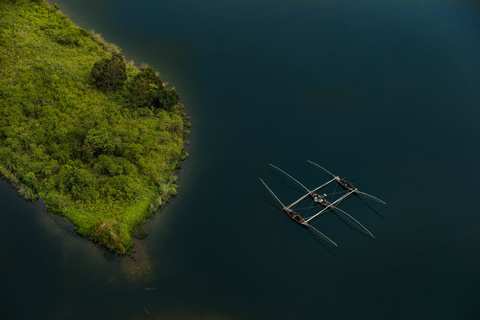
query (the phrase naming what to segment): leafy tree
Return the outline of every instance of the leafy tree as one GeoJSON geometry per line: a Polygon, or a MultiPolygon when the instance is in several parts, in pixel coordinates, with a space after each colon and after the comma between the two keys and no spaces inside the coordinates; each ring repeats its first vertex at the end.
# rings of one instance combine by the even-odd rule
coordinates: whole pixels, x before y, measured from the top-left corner
{"type": "Polygon", "coordinates": [[[95,155],[113,152],[115,149],[115,143],[111,133],[104,127],[99,128],[93,128],[88,131],[86,138],[84,142],[84,147],[87,153],[92,153],[95,155]]]}
{"type": "Polygon", "coordinates": [[[144,151],[145,147],[141,144],[137,143],[126,143],[128,144],[123,144],[122,147],[123,156],[129,160],[134,163],[138,163],[144,153],[144,151]]]}
{"type": "Polygon", "coordinates": [[[117,90],[123,86],[127,78],[126,68],[126,64],[124,58],[120,54],[114,53],[111,59],[106,58],[96,62],[91,70],[91,74],[98,89],[105,91],[110,90],[117,90]]]}
{"type": "Polygon", "coordinates": [[[98,158],[94,166],[95,171],[102,174],[112,176],[112,177],[117,175],[124,174],[136,174],[136,168],[131,162],[126,159],[122,157],[115,157],[101,154],[98,158]]]}
{"type": "Polygon", "coordinates": [[[70,186],[72,195],[74,199],[81,200],[89,199],[98,197],[99,193],[96,189],[96,181],[89,171],[84,169],[79,169],[69,181],[70,186]]]}
{"type": "Polygon", "coordinates": [[[174,88],[169,90],[165,88],[161,90],[157,92],[156,98],[155,103],[156,101],[156,106],[166,110],[171,111],[176,104],[177,106],[178,100],[179,102],[179,97],[174,88]]]}
{"type": "Polygon", "coordinates": [[[29,184],[33,182],[36,178],[35,174],[32,172],[28,172],[24,177],[24,179],[25,183],[29,184]]]}
{"type": "Polygon", "coordinates": [[[104,193],[118,200],[133,200],[140,194],[141,190],[141,185],[131,177],[123,175],[118,175],[111,178],[105,183],[104,188],[104,193]]]}
{"type": "Polygon", "coordinates": [[[159,77],[157,71],[151,68],[146,68],[146,69],[137,74],[128,85],[128,89],[130,94],[130,98],[131,102],[134,107],[147,107],[154,106],[158,100],[157,96],[159,90],[163,89],[163,84],[159,77]]]}

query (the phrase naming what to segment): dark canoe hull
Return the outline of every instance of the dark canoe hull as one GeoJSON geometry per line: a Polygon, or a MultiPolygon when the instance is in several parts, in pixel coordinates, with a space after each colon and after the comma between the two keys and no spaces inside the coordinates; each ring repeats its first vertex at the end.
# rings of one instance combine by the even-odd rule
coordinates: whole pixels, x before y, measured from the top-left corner
{"type": "Polygon", "coordinates": [[[350,191],[354,190],[356,188],[351,183],[346,180],[342,178],[341,178],[338,180],[337,181],[340,185],[343,188],[350,191]]]}
{"type": "Polygon", "coordinates": [[[317,203],[323,206],[323,207],[327,207],[331,206],[331,203],[323,196],[319,195],[316,193],[312,192],[311,194],[310,192],[310,197],[317,203]]]}
{"type": "Polygon", "coordinates": [[[285,209],[284,212],[293,220],[299,224],[303,226],[306,226],[307,224],[305,220],[298,214],[292,210],[289,209],[285,209]]]}

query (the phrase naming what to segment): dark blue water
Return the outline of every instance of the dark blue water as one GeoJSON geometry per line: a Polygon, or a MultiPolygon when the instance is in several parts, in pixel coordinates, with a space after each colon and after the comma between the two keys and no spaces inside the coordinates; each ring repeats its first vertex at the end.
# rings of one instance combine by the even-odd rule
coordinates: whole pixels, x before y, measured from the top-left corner
{"type": "Polygon", "coordinates": [[[180,195],[145,225],[150,235],[138,244],[139,259],[137,266],[127,259],[106,258],[102,250],[71,232],[67,223],[46,213],[42,205],[24,202],[7,182],[0,183],[0,261],[0,308],[7,319],[144,319],[146,308],[154,319],[480,319],[480,216],[477,202],[480,154],[480,4],[476,1],[304,1],[176,0],[102,1],[58,0],[60,6],[77,24],[100,33],[108,40],[120,46],[127,58],[153,65],[179,92],[193,123],[189,157],[180,174],[180,195]],[[341,206],[377,236],[375,240],[363,236],[332,215],[324,215],[312,224],[340,244],[338,249],[319,241],[281,212],[257,179],[262,176],[286,203],[294,200],[300,193],[283,182],[267,165],[271,161],[314,188],[330,177],[305,163],[310,158],[389,203],[386,207],[353,197],[341,206]]]}

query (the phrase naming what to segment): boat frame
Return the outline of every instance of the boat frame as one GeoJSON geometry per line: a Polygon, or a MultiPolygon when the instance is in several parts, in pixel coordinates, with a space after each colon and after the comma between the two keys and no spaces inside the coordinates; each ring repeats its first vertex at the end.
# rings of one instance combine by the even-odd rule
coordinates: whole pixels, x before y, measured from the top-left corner
{"type": "Polygon", "coordinates": [[[289,174],[272,164],[269,165],[294,181],[304,189],[307,192],[286,207],[262,179],[259,179],[269,192],[282,206],[282,210],[296,222],[305,227],[312,228],[326,241],[336,246],[339,246],[325,235],[309,224],[309,222],[329,211],[337,211],[341,213],[343,218],[353,223],[357,226],[368,236],[375,238],[372,233],[359,222],[349,214],[343,210],[337,207],[337,205],[351,195],[363,195],[382,204],[386,204],[385,202],[369,194],[359,191],[352,183],[348,182],[345,178],[341,178],[333,174],[329,171],[317,164],[309,160],[306,161],[315,167],[324,171],[332,176],[332,179],[312,190],[310,190],[289,174]],[[305,218],[293,210],[294,206],[309,196],[317,203],[323,206],[324,208],[309,218],[305,218]],[[319,190],[325,187],[335,181],[344,189],[348,192],[333,202],[328,201],[325,197],[316,193],[319,190]]]}

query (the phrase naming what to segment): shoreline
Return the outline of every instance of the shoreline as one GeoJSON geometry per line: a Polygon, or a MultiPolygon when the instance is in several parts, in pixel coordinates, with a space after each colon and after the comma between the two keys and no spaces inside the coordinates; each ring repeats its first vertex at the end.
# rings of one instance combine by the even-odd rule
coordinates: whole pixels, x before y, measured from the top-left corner
{"type": "MultiPolygon", "coordinates": [[[[131,118],[130,122],[130,126],[135,126],[137,121],[143,122],[148,121],[161,121],[154,125],[167,128],[166,132],[158,131],[160,135],[156,137],[162,145],[170,138],[169,126],[174,125],[174,131],[170,134],[175,134],[176,139],[181,139],[181,148],[175,147],[177,151],[169,151],[179,155],[172,157],[173,153],[166,156],[171,158],[171,162],[167,163],[162,167],[164,171],[160,171],[154,176],[165,177],[155,181],[155,185],[152,181],[139,180],[140,176],[136,177],[133,173],[129,175],[141,183],[145,192],[138,194],[138,199],[129,202],[129,206],[121,205],[126,200],[119,198],[119,206],[111,203],[116,199],[110,196],[102,198],[101,195],[86,201],[86,205],[80,200],[70,201],[71,196],[67,193],[66,195],[58,191],[58,185],[45,183],[35,176],[39,175],[32,172],[33,178],[29,180],[25,178],[25,174],[20,173],[7,167],[3,158],[0,156],[0,174],[14,186],[19,192],[22,197],[28,200],[35,201],[41,198],[45,203],[47,210],[58,215],[67,217],[75,226],[75,230],[77,234],[87,238],[104,247],[116,254],[127,254],[131,255],[134,251],[132,237],[137,238],[138,229],[142,229],[147,220],[169,201],[169,199],[177,193],[177,174],[179,174],[181,169],[181,164],[188,156],[186,150],[189,143],[187,139],[190,134],[189,128],[191,127],[190,118],[186,113],[183,106],[180,102],[173,107],[174,113],[170,114],[160,110],[151,109],[154,107],[135,109],[121,105],[126,101],[109,94],[105,94],[105,99],[110,99],[113,103],[107,101],[106,107],[111,110],[117,109],[124,114],[132,112],[133,117],[127,114],[127,118],[131,118]],[[85,228],[82,224],[83,218],[94,216],[96,211],[98,214],[98,219],[93,218],[94,222],[98,220],[97,233],[93,234],[87,230],[95,230],[95,226],[89,225],[85,228]],[[125,209],[127,216],[119,216],[119,220],[112,220],[111,216],[119,213],[115,211],[125,209]],[[95,203],[107,205],[107,209],[103,208],[96,208],[95,203]],[[175,117],[180,117],[182,123],[180,128],[176,123],[180,123],[175,117]],[[145,119],[145,117],[154,117],[153,120],[145,119]],[[138,112],[143,114],[137,115],[138,112]]],[[[80,37],[73,40],[81,42],[81,45],[74,43],[73,50],[78,46],[91,46],[93,51],[97,52],[93,44],[90,44],[88,38],[102,48],[96,55],[107,57],[120,51],[117,47],[107,42],[99,35],[92,32],[88,32],[84,29],[75,25],[65,14],[61,13],[57,5],[52,5],[47,0],[35,3],[31,3],[23,1],[18,1],[19,4],[5,4],[0,7],[3,11],[7,11],[9,5],[21,7],[27,11],[31,6],[39,6],[38,9],[48,11],[47,13],[41,12],[46,16],[50,15],[60,21],[66,20],[68,22],[58,22],[73,26],[68,28],[75,30],[79,30],[80,37]]],[[[144,72],[141,67],[136,66],[132,61],[127,65],[128,79],[130,82],[144,72]]],[[[81,163],[79,168],[72,172],[70,180],[76,177],[80,170],[93,170],[93,165],[97,163],[98,158],[93,157],[91,160],[92,164],[84,169],[81,163]]],[[[111,178],[100,173],[94,172],[94,178],[98,178],[101,183],[107,182],[119,176],[115,175],[111,178]]],[[[169,89],[165,87],[165,82],[161,81],[163,85],[159,88],[166,92],[175,92],[175,88],[169,89]],[[167,89],[161,89],[163,87],[167,89]]],[[[82,94],[86,92],[91,94],[92,90],[87,83],[81,85],[85,88],[82,94]]],[[[156,153],[155,157],[165,157],[160,153],[156,153]]],[[[115,130],[107,125],[106,130],[115,130]]],[[[54,27],[53,32],[62,31],[54,27]]],[[[39,14],[31,13],[38,19],[39,14]]],[[[34,85],[42,87],[37,81],[34,85]]],[[[155,150],[159,148],[158,144],[157,146],[152,146],[155,150]]],[[[61,163],[55,168],[59,170],[61,163]]],[[[80,58],[83,58],[79,49],[80,58]]],[[[155,134],[155,131],[153,131],[148,134],[155,134]]],[[[140,167],[138,170],[146,171],[140,167]]],[[[44,180],[49,178],[47,174],[44,180]]],[[[134,153],[135,158],[139,155],[134,153]]],[[[41,33],[40,37],[46,35],[41,33]]],[[[68,38],[64,41],[71,41],[68,38]]],[[[58,73],[53,73],[54,77],[58,73]]],[[[48,146],[43,148],[48,150],[48,146]]],[[[84,196],[80,192],[80,197],[84,196]]],[[[12,15],[16,12],[10,12],[12,15]]]]}

